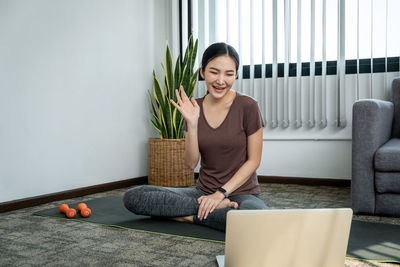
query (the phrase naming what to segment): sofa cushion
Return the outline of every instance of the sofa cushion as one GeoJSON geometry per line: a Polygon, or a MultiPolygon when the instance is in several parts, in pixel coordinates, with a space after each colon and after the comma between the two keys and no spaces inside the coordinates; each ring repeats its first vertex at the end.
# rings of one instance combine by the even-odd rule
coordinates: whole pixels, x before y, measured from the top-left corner
{"type": "Polygon", "coordinates": [[[375,169],[376,171],[385,172],[396,172],[400,171],[400,139],[398,138],[394,138],[392,139],[391,139],[377,150],[374,160],[375,169]]]}
{"type": "Polygon", "coordinates": [[[375,187],[377,192],[380,193],[400,193],[400,172],[375,172],[375,187]]]}

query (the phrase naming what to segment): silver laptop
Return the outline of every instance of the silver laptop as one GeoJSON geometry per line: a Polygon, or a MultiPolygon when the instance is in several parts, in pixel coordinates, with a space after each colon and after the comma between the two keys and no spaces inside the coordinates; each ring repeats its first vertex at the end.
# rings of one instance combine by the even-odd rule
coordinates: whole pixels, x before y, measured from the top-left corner
{"type": "Polygon", "coordinates": [[[259,267],[257,266],[288,267],[343,267],[347,248],[353,210],[345,208],[343,209],[296,209],[274,210],[234,210],[228,212],[227,217],[225,251],[225,256],[221,255],[217,256],[218,265],[227,267],[244,266],[259,267]]]}

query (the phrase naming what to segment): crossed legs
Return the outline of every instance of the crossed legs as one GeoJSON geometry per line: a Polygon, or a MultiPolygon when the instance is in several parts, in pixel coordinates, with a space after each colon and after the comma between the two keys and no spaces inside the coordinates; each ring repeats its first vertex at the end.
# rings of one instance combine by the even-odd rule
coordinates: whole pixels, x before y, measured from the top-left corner
{"type": "Polygon", "coordinates": [[[124,196],[124,203],[126,208],[136,214],[151,216],[164,217],[180,221],[192,222],[198,224],[204,225],[221,231],[225,231],[226,221],[226,213],[230,210],[235,208],[244,209],[265,209],[267,208],[263,201],[254,195],[246,194],[232,196],[222,202],[217,209],[208,215],[206,219],[201,220],[197,217],[197,213],[199,205],[197,199],[205,193],[195,188],[173,188],[148,185],[144,185],[129,189],[124,196]]]}

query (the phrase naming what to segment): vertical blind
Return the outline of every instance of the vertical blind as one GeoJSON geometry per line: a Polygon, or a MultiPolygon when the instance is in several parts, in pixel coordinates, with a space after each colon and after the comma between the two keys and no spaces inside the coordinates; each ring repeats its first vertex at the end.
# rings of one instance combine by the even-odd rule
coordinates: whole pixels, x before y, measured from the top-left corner
{"type": "MultiPolygon", "coordinates": [[[[384,58],[384,78],[379,86],[384,92],[383,96],[388,98],[390,82],[387,82],[388,58],[398,66],[391,69],[397,71],[400,67],[400,37],[398,30],[400,23],[396,10],[400,10],[400,1],[392,0],[365,0],[361,4],[359,0],[198,0],[182,0],[182,18],[192,18],[182,33],[183,44],[185,48],[190,27],[194,37],[199,39],[199,55],[201,56],[207,46],[215,42],[226,42],[235,47],[241,57],[241,63],[239,67],[239,77],[233,88],[257,99],[266,121],[271,128],[306,127],[324,129],[329,123],[343,129],[347,125],[348,107],[347,103],[364,97],[375,98],[375,72],[374,66],[378,58],[384,58]],[[349,84],[346,78],[349,60],[355,61],[355,70],[354,99],[348,99],[349,84]],[[365,81],[361,87],[360,74],[369,75],[369,91],[366,95],[363,90],[365,81]],[[332,106],[334,115],[328,118],[328,106],[332,106]],[[328,79],[333,74],[336,79],[328,79]],[[364,70],[367,64],[370,70],[364,70]],[[329,85],[333,80],[334,86],[329,85]]],[[[204,84],[200,83],[196,93],[198,97],[204,95],[206,89],[204,84]]]]}

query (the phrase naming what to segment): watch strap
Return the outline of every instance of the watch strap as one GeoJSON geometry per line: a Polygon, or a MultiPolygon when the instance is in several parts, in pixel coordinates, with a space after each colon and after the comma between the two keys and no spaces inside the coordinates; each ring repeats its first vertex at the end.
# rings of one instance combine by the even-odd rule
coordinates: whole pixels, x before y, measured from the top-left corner
{"type": "Polygon", "coordinates": [[[229,194],[224,188],[220,187],[218,187],[217,190],[224,194],[224,195],[226,198],[230,195],[229,194]]]}

